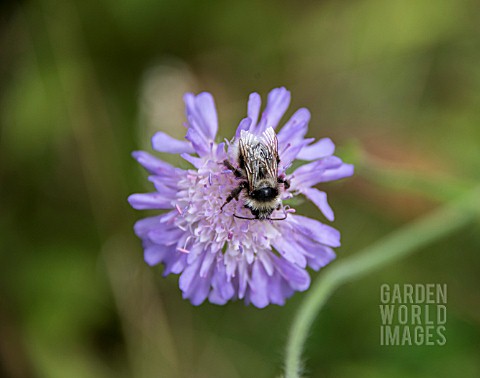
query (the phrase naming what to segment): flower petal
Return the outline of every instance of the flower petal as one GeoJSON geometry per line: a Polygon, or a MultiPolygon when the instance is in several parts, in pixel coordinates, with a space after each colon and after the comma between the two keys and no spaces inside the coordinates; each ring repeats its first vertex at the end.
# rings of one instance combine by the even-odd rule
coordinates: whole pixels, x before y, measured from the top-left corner
{"type": "Polygon", "coordinates": [[[275,271],[275,274],[269,278],[269,290],[268,294],[270,303],[278,305],[284,305],[287,298],[293,294],[294,290],[288,285],[286,280],[280,275],[278,271],[275,271]]]}
{"type": "Polygon", "coordinates": [[[334,215],[333,211],[329,205],[327,201],[327,197],[326,193],[315,188],[306,188],[300,191],[316,205],[329,221],[334,221],[334,215]]]}
{"type": "Polygon", "coordinates": [[[218,120],[217,113],[213,97],[210,93],[204,92],[199,94],[196,98],[196,109],[202,121],[203,126],[202,131],[204,131],[205,136],[211,140],[215,139],[218,129],[218,120]]]}
{"type": "Polygon", "coordinates": [[[273,257],[277,270],[281,275],[287,282],[292,289],[299,291],[303,291],[307,289],[310,285],[310,277],[306,270],[301,268],[294,264],[276,256],[273,257]]]}
{"type": "Polygon", "coordinates": [[[354,165],[350,164],[343,163],[339,168],[327,170],[322,174],[321,179],[321,180],[317,182],[326,182],[333,181],[341,179],[352,176],[354,172],[354,165]]]}
{"type": "Polygon", "coordinates": [[[165,267],[164,274],[165,276],[171,273],[176,274],[180,274],[185,268],[187,264],[187,255],[173,248],[167,256],[165,262],[165,267]]]}
{"type": "Polygon", "coordinates": [[[186,114],[189,125],[189,129],[194,129],[205,137],[209,141],[213,141],[216,136],[218,128],[218,122],[216,109],[213,97],[210,93],[204,92],[196,96],[188,92],[184,97],[184,99],[186,106],[186,114]]]}
{"type": "Polygon", "coordinates": [[[177,181],[170,180],[166,180],[165,178],[158,176],[149,176],[147,179],[153,183],[157,192],[162,194],[166,200],[174,201],[176,199],[176,195],[179,189],[176,187],[177,181]]]}
{"type": "Polygon", "coordinates": [[[261,119],[255,130],[255,133],[260,134],[264,131],[269,127],[276,128],[280,120],[288,108],[290,101],[290,92],[283,87],[272,90],[268,95],[267,104],[265,110],[263,111],[261,119]]]}
{"type": "Polygon", "coordinates": [[[251,120],[250,130],[252,131],[255,127],[257,124],[261,106],[261,98],[259,94],[257,93],[251,93],[249,97],[248,104],[247,114],[248,116],[251,120]]]}
{"type": "Polygon", "coordinates": [[[287,144],[286,148],[283,149],[282,153],[279,154],[281,159],[279,166],[281,172],[284,172],[292,163],[295,159],[297,155],[303,147],[312,141],[312,139],[306,139],[302,141],[295,144],[287,144]]]}
{"type": "Polygon", "coordinates": [[[153,174],[161,176],[171,176],[175,175],[175,172],[180,169],[175,167],[157,158],[146,152],[142,151],[133,151],[132,156],[148,171],[153,174]]]}
{"type": "Polygon", "coordinates": [[[301,140],[305,135],[307,131],[308,127],[308,123],[311,116],[309,111],[305,108],[299,108],[293,115],[285,125],[281,129],[277,136],[278,138],[279,144],[294,143],[301,140]]]}
{"type": "Polygon", "coordinates": [[[252,304],[259,308],[264,308],[269,304],[268,291],[268,276],[263,267],[260,261],[256,260],[253,264],[251,276],[251,281],[249,284],[249,298],[252,304]]]}
{"type": "Polygon", "coordinates": [[[297,157],[298,159],[305,160],[314,160],[329,156],[333,154],[335,150],[335,146],[330,138],[322,138],[313,144],[305,147],[301,150],[297,157]]]}
{"type": "Polygon", "coordinates": [[[243,119],[242,120],[237,128],[235,137],[238,139],[240,137],[242,129],[243,130],[249,130],[249,129],[252,124],[252,119],[248,117],[243,119]]]}
{"type": "Polygon", "coordinates": [[[249,275],[247,266],[247,262],[243,259],[239,261],[238,262],[238,273],[237,277],[238,283],[238,298],[242,300],[245,296],[248,286],[248,279],[249,275]]]}
{"type": "Polygon", "coordinates": [[[308,264],[312,269],[317,270],[325,266],[329,263],[336,258],[335,253],[332,248],[325,246],[320,246],[318,244],[315,248],[315,252],[313,256],[307,256],[308,264]]]}
{"type": "Polygon", "coordinates": [[[166,198],[161,194],[157,192],[151,193],[133,194],[128,197],[128,201],[133,208],[137,210],[154,209],[170,209],[173,207],[170,199],[166,198]]]}
{"type": "Polygon", "coordinates": [[[194,279],[197,274],[197,271],[201,262],[201,260],[199,259],[188,265],[184,270],[179,279],[179,286],[182,291],[188,291],[194,279]]]}
{"type": "Polygon", "coordinates": [[[307,259],[302,253],[301,249],[295,248],[295,246],[290,242],[288,238],[277,238],[272,241],[272,244],[276,250],[280,253],[282,257],[291,262],[303,268],[305,268],[307,264],[307,259]]]}
{"type": "Polygon", "coordinates": [[[186,266],[183,272],[180,277],[179,284],[182,291],[184,300],[188,298],[193,305],[199,305],[204,302],[208,295],[210,290],[211,280],[213,272],[212,268],[204,278],[199,275],[199,267],[203,259],[197,259],[193,264],[186,266]]]}
{"type": "Polygon", "coordinates": [[[288,218],[295,230],[305,236],[319,243],[332,247],[340,247],[340,235],[339,231],[331,227],[313,219],[303,216],[290,214],[288,218]]]}
{"type": "Polygon", "coordinates": [[[224,304],[234,296],[235,290],[233,284],[229,281],[226,273],[225,264],[221,261],[217,261],[216,268],[213,274],[212,279],[212,290],[209,295],[209,302],[216,304],[224,304]]]}
{"type": "Polygon", "coordinates": [[[207,155],[211,150],[214,142],[208,141],[204,135],[193,128],[189,128],[186,135],[186,139],[190,141],[196,153],[201,157],[207,155]]]}
{"type": "Polygon", "coordinates": [[[315,185],[320,182],[329,181],[323,178],[326,171],[330,169],[335,169],[339,168],[343,164],[341,159],[335,156],[330,156],[320,160],[310,163],[303,165],[296,169],[290,177],[291,181],[291,190],[295,190],[315,185]]]}
{"type": "Polygon", "coordinates": [[[145,247],[144,255],[144,259],[147,264],[151,266],[152,266],[156,265],[164,260],[166,255],[173,252],[173,251],[172,247],[163,246],[157,245],[152,245],[146,248],[145,247]]]}
{"type": "Polygon", "coordinates": [[[171,216],[172,212],[171,212],[157,216],[149,217],[141,219],[136,222],[134,226],[134,231],[137,236],[142,239],[145,239],[150,231],[160,228],[165,228],[165,221],[171,216]]]}
{"type": "Polygon", "coordinates": [[[178,241],[184,233],[184,231],[176,227],[169,224],[162,224],[162,227],[158,227],[149,231],[147,235],[148,239],[157,244],[162,245],[166,245],[168,246],[173,245],[177,246],[178,241]]]}
{"type": "Polygon", "coordinates": [[[204,165],[204,161],[202,158],[198,158],[190,155],[186,153],[184,153],[180,155],[182,158],[192,164],[195,168],[199,169],[204,165]]]}
{"type": "Polygon", "coordinates": [[[215,259],[217,255],[217,252],[212,252],[211,250],[207,250],[204,257],[199,273],[200,277],[206,277],[211,268],[212,264],[215,259]]]}
{"type": "Polygon", "coordinates": [[[191,143],[186,141],[180,141],[163,132],[157,132],[152,139],[152,146],[156,151],[176,154],[181,153],[193,153],[194,149],[191,143]]]}

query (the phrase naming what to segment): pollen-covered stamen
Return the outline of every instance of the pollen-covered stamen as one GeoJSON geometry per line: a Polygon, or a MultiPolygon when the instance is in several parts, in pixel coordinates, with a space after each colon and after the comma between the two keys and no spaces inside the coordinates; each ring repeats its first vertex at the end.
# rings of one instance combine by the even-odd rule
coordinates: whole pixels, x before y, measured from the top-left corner
{"type": "Polygon", "coordinates": [[[188,254],[190,253],[190,249],[187,248],[188,243],[193,239],[193,235],[192,237],[191,235],[187,237],[184,243],[184,246],[182,247],[177,247],[176,250],[183,253],[188,254]]]}
{"type": "Polygon", "coordinates": [[[178,210],[179,215],[182,215],[183,213],[183,212],[179,205],[178,204],[177,202],[175,205],[177,212],[178,210]]]}

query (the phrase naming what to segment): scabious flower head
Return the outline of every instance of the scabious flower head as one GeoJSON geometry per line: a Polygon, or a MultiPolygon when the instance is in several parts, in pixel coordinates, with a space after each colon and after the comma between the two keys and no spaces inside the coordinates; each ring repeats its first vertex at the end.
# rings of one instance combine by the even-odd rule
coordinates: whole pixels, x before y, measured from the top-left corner
{"type": "MultiPolygon", "coordinates": [[[[184,297],[197,306],[207,299],[214,304],[224,304],[231,300],[240,299],[259,308],[272,304],[282,305],[296,291],[304,291],[311,285],[307,267],[318,270],[336,257],[332,248],[340,246],[340,235],[337,230],[316,220],[295,214],[293,209],[282,210],[287,219],[279,221],[238,219],[234,214],[253,217],[245,206],[246,193],[241,193],[238,201],[234,199],[221,209],[227,197],[239,184],[239,180],[223,163],[226,159],[237,165],[235,151],[238,147],[236,142],[242,133],[249,132],[261,139],[268,128],[276,129],[290,102],[290,93],[284,88],[276,88],[269,93],[266,106],[260,116],[261,100],[257,92],[249,96],[247,115],[240,123],[233,142],[217,143],[218,120],[213,98],[209,93],[185,94],[187,124],[186,141],[179,141],[162,132],[156,133],[152,139],[153,148],[160,152],[178,154],[193,166],[187,170],[177,168],[143,151],[137,151],[132,154],[150,174],[149,179],[155,187],[155,192],[131,195],[128,200],[133,208],[166,210],[160,215],[138,220],[134,230],[143,243],[145,261],[150,265],[163,264],[165,276],[171,273],[180,274],[179,285],[184,297]]],[[[316,142],[311,138],[305,138],[311,113],[302,107],[285,123],[277,135],[279,159],[278,174],[289,181],[290,186],[281,190],[281,200],[303,195],[317,206],[328,220],[332,221],[334,217],[324,192],[312,187],[319,183],[339,179],[353,175],[353,166],[343,163],[341,159],[333,155],[335,146],[327,137],[316,142]],[[291,172],[287,171],[296,158],[305,163],[291,172]]]]}

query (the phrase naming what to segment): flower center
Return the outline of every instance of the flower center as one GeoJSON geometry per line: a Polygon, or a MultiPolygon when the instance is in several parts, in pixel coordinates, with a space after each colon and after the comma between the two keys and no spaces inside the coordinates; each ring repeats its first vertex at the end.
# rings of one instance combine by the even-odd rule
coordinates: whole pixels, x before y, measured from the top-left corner
{"type": "Polygon", "coordinates": [[[248,216],[248,211],[244,206],[244,193],[240,194],[238,201],[234,199],[224,206],[223,211],[221,208],[231,191],[239,185],[240,181],[234,177],[233,173],[227,171],[221,162],[209,161],[197,171],[190,170],[179,180],[176,207],[179,213],[175,221],[176,226],[190,233],[192,240],[212,249],[236,255],[240,252],[245,251],[253,256],[264,250],[271,250],[270,241],[274,238],[280,236],[275,225],[267,221],[237,219],[233,214],[240,214],[248,216]]]}

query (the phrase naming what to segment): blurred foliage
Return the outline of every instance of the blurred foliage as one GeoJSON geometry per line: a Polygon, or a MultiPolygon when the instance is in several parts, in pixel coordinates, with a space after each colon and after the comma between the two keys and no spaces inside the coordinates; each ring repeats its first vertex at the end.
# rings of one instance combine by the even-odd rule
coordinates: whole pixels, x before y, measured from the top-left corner
{"type": "MultiPolygon", "coordinates": [[[[176,276],[161,278],[162,267],[150,268],[143,263],[140,242],[133,236],[132,225],[141,215],[128,208],[126,196],[143,190],[144,174],[130,157],[130,151],[148,147],[148,138],[158,129],[181,137],[183,91],[209,91],[215,94],[223,136],[229,137],[245,112],[247,95],[254,90],[264,95],[273,87],[284,85],[293,92],[292,110],[304,105],[312,111],[311,137],[331,136],[339,147],[339,155],[358,166],[356,178],[326,187],[344,242],[337,255],[342,259],[478,181],[480,141],[480,5],[474,0],[247,1],[243,2],[123,0],[81,1],[24,0],[0,4],[0,375],[15,377],[274,377],[280,374],[286,331],[303,294],[297,294],[284,306],[258,310],[235,302],[222,307],[205,304],[196,308],[181,299],[176,276]]],[[[377,274],[345,287],[332,297],[318,321],[307,348],[309,374],[313,377],[480,377],[479,233],[477,224],[377,274]],[[449,289],[447,343],[444,347],[380,347],[379,340],[378,287],[384,282],[446,282],[449,289]]],[[[320,217],[306,202],[297,211],[320,217]]]]}

